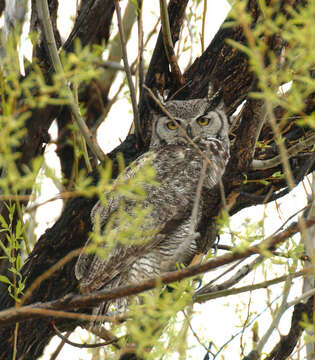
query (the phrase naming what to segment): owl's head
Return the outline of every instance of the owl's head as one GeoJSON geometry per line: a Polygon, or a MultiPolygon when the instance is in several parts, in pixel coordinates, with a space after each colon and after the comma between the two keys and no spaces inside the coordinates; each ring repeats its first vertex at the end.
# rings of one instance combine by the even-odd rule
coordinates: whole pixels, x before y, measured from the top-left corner
{"type": "Polygon", "coordinates": [[[196,144],[205,143],[214,138],[226,143],[228,142],[228,132],[229,126],[228,119],[224,110],[224,105],[222,100],[220,101],[216,98],[204,99],[180,100],[169,101],[164,104],[165,108],[172,116],[176,121],[176,123],[163,113],[154,114],[152,126],[152,133],[150,147],[169,145],[174,145],[187,143],[187,136],[191,138],[196,144]]]}

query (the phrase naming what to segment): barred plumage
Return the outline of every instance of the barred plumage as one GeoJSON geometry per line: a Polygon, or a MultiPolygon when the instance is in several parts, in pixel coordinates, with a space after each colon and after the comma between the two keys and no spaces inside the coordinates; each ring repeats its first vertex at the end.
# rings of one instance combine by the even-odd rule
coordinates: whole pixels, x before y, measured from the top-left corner
{"type": "MultiPolygon", "coordinates": [[[[203,186],[209,188],[214,187],[222,177],[229,155],[228,120],[222,103],[218,104],[215,98],[180,101],[169,101],[164,105],[178,123],[174,123],[164,114],[154,114],[152,126],[152,137],[149,151],[140,157],[122,173],[117,181],[126,182],[150,162],[155,170],[158,186],[150,184],[142,184],[147,193],[147,198],[140,203],[143,208],[151,207],[150,219],[144,219],[144,226],[155,234],[149,242],[141,245],[117,244],[106,261],[95,255],[81,254],[75,268],[76,277],[80,280],[80,289],[83,294],[106,288],[111,288],[136,282],[160,275],[176,268],[177,263],[189,264],[197,249],[196,237],[191,235],[191,222],[194,221],[193,229],[196,230],[201,217],[202,198],[199,203],[199,210],[196,219],[192,219],[192,211],[197,188],[204,159],[201,155],[200,150],[209,160],[203,186]],[[187,140],[187,136],[198,146],[198,150],[187,140]]],[[[117,212],[122,201],[129,214],[137,202],[122,195],[112,197],[108,194],[110,198],[105,208],[100,201],[94,206],[91,216],[94,224],[98,215],[102,229],[113,214],[117,212]]],[[[121,299],[115,303],[119,311],[124,311],[128,303],[126,299],[121,299]]],[[[103,304],[96,309],[94,313],[101,313],[106,312],[109,304],[103,304]]]]}

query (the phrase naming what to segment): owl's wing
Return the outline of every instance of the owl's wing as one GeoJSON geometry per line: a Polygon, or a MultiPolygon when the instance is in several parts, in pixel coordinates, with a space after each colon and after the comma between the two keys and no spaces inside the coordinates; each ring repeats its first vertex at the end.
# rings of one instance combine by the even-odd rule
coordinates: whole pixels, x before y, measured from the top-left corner
{"type": "MultiPolygon", "coordinates": [[[[92,241],[90,236],[75,265],[75,276],[80,282],[80,287],[82,292],[86,292],[96,290],[116,277],[121,271],[121,264],[127,267],[133,260],[146,246],[140,246],[121,244],[117,244],[111,252],[109,256],[106,260],[100,258],[97,254],[85,252],[85,249],[90,245],[92,241]]],[[[108,192],[108,200],[105,206],[99,200],[95,205],[91,212],[91,219],[95,230],[95,224],[98,220],[100,228],[103,231],[108,221],[114,213],[118,211],[122,200],[123,200],[126,209],[132,210],[135,205],[135,201],[116,193],[113,197],[108,192]]],[[[124,171],[117,179],[115,183],[119,182],[124,183],[135,177],[136,173],[140,171],[146,166],[153,163],[156,155],[155,152],[149,151],[138,158],[128,167],[124,171]]],[[[149,195],[152,186],[146,184],[142,184],[149,195]]],[[[150,200],[145,202],[150,204],[150,200]]],[[[154,226],[159,226],[156,222],[154,226]]],[[[101,245],[106,247],[106,244],[101,245]]]]}
{"type": "MultiPolygon", "coordinates": [[[[75,269],[76,276],[80,281],[80,286],[82,293],[90,292],[101,288],[112,282],[123,273],[127,271],[132,263],[144,252],[153,248],[169,233],[170,233],[189,206],[187,202],[183,197],[181,186],[174,186],[174,181],[181,182],[181,169],[185,170],[186,164],[183,157],[183,152],[180,146],[171,150],[163,148],[159,151],[150,151],[144,154],[140,157],[118,177],[116,181],[125,182],[134,177],[136,173],[140,171],[150,163],[154,166],[157,174],[158,185],[143,183],[147,196],[141,203],[142,208],[151,207],[150,217],[152,221],[144,220],[145,225],[157,235],[153,236],[151,240],[142,245],[117,244],[106,260],[102,259],[96,254],[87,254],[83,252],[78,259],[75,269]],[[163,165],[169,162],[172,164],[171,169],[163,165]]],[[[113,197],[109,197],[109,200],[105,206],[99,201],[92,210],[91,216],[93,224],[98,218],[101,228],[105,225],[114,213],[119,210],[120,202],[124,203],[127,213],[131,212],[135,205],[135,201],[127,197],[116,193],[113,197]]],[[[91,240],[89,238],[88,245],[91,240]]]]}

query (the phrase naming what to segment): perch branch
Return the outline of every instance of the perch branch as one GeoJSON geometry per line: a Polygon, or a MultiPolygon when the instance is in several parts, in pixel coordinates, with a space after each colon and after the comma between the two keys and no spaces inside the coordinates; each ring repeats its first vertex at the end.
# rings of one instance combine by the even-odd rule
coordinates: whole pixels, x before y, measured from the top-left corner
{"type": "MultiPolygon", "coordinates": [[[[200,274],[211,270],[220,266],[228,264],[240,259],[248,257],[254,254],[261,254],[261,249],[273,249],[288,238],[299,232],[299,227],[297,221],[288,226],[288,228],[273,238],[268,238],[264,240],[256,246],[253,246],[241,252],[235,252],[231,254],[226,254],[210,260],[202,264],[196,265],[162,275],[160,278],[155,278],[147,280],[137,284],[118,287],[113,289],[109,289],[97,292],[87,295],[77,295],[71,294],[59,299],[44,303],[38,303],[18,308],[16,307],[1,311],[0,314],[0,325],[24,321],[30,319],[37,318],[42,316],[39,312],[44,309],[51,310],[64,310],[78,308],[92,307],[101,302],[108,301],[132,295],[138,294],[144,291],[150,290],[162,284],[167,284],[200,274]]],[[[306,221],[306,226],[309,227],[315,224],[315,219],[306,221]]]]}

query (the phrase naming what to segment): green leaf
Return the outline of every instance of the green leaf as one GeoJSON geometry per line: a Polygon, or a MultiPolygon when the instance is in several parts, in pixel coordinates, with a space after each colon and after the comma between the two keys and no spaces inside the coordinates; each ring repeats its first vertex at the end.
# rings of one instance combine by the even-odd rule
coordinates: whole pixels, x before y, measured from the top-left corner
{"type": "Polygon", "coordinates": [[[0,222],[2,227],[6,229],[10,228],[9,227],[8,224],[2,215],[0,215],[0,222]]]}
{"type": "Polygon", "coordinates": [[[5,276],[4,275],[0,275],[0,282],[5,283],[10,285],[11,283],[9,279],[5,276]]]}

